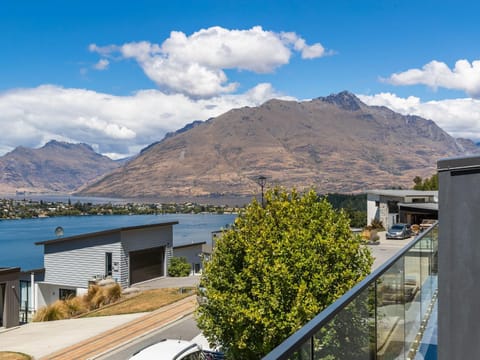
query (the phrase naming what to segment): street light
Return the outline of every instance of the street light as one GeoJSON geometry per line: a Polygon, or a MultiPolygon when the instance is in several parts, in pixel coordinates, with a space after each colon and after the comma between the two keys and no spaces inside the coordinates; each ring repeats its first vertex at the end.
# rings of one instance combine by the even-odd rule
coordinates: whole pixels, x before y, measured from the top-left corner
{"type": "Polygon", "coordinates": [[[266,182],[267,178],[265,176],[261,175],[255,179],[257,183],[261,188],[261,199],[262,207],[264,207],[264,189],[266,182]]]}

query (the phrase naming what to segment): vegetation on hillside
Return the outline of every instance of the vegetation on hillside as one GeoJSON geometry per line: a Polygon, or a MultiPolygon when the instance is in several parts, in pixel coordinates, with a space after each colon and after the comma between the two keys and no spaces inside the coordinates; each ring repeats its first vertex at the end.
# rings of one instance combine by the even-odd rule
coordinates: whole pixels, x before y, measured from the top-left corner
{"type": "Polygon", "coordinates": [[[353,235],[350,230],[350,223],[345,211],[336,211],[325,198],[320,199],[313,190],[301,195],[295,189],[290,192],[276,188],[266,192],[264,207],[254,200],[236,220],[234,226],[225,232],[217,242],[212,260],[207,263],[201,281],[206,299],[198,308],[198,325],[211,344],[222,345],[229,359],[254,359],[261,358],[348,290],[370,272],[372,257],[367,247],[363,245],[359,237],[353,235]]]}
{"type": "Polygon", "coordinates": [[[366,194],[344,194],[335,193],[331,194],[327,194],[326,197],[327,199],[332,205],[336,210],[342,209],[346,212],[350,220],[350,226],[357,228],[362,228],[367,225],[366,221],[367,213],[367,198],[366,194]]]}
{"type": "Polygon", "coordinates": [[[438,190],[439,185],[438,184],[438,174],[434,174],[429,178],[422,179],[420,176],[416,176],[413,180],[414,184],[415,184],[413,188],[415,190],[438,190]]]}

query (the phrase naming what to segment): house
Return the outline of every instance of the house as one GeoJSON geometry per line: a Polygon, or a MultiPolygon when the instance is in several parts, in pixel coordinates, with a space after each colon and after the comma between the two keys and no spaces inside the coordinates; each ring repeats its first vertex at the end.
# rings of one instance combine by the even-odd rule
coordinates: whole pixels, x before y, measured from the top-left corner
{"type": "Polygon", "coordinates": [[[7,328],[19,325],[19,286],[20,268],[16,267],[17,268],[0,268],[0,327],[4,327],[7,328]]]}
{"type": "Polygon", "coordinates": [[[210,246],[205,242],[201,242],[184,245],[175,246],[173,249],[173,257],[184,257],[191,266],[191,270],[190,275],[200,275],[203,270],[203,260],[208,261],[211,255],[212,250],[210,246]]]}
{"type": "Polygon", "coordinates": [[[111,277],[124,288],[136,283],[162,276],[166,276],[169,259],[173,256],[173,227],[178,221],[163,223],[126,227],[67,237],[60,237],[55,239],[34,243],[44,246],[44,259],[45,275],[43,281],[37,282],[34,286],[36,290],[35,309],[72,295],[79,295],[86,292],[90,281],[111,277]]]}
{"type": "Polygon", "coordinates": [[[397,190],[371,190],[367,192],[367,223],[370,224],[374,219],[382,222],[385,228],[388,228],[394,224],[399,222],[413,224],[419,224],[424,219],[438,219],[438,191],[397,190]]]}

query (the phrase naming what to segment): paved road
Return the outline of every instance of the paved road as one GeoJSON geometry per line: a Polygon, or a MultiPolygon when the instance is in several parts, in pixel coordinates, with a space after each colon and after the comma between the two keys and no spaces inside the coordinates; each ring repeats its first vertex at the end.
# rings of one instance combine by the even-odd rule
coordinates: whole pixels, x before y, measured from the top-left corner
{"type": "Polygon", "coordinates": [[[386,232],[385,231],[377,233],[380,237],[380,243],[377,245],[368,245],[371,250],[374,258],[374,263],[372,267],[372,271],[376,269],[385,262],[398,252],[410,242],[413,241],[414,237],[406,238],[408,239],[399,240],[387,239],[385,238],[386,232]]]}
{"type": "Polygon", "coordinates": [[[144,290],[164,288],[194,287],[198,285],[200,281],[200,276],[189,276],[187,277],[163,277],[145,281],[141,283],[133,284],[132,287],[137,288],[144,290]]]}
{"type": "Polygon", "coordinates": [[[193,312],[197,305],[196,296],[190,296],[175,303],[168,305],[119,327],[112,329],[97,336],[89,338],[74,345],[60,350],[45,357],[44,360],[51,360],[92,359],[107,353],[111,350],[125,343],[151,332],[157,331],[157,329],[165,326],[193,312]]]}
{"type": "Polygon", "coordinates": [[[196,324],[193,314],[192,314],[156,331],[136,339],[102,356],[95,358],[97,360],[116,360],[129,359],[132,355],[138,351],[163,339],[176,339],[191,340],[201,333],[196,324]]]}

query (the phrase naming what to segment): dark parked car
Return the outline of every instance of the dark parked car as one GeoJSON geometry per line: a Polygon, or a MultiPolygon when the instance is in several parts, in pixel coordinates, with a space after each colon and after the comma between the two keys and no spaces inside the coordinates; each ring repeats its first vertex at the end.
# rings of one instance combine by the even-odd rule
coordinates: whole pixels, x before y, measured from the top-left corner
{"type": "Polygon", "coordinates": [[[409,224],[406,224],[398,223],[396,224],[395,224],[387,231],[386,236],[387,239],[402,239],[409,238],[412,234],[412,232],[409,224]]]}

